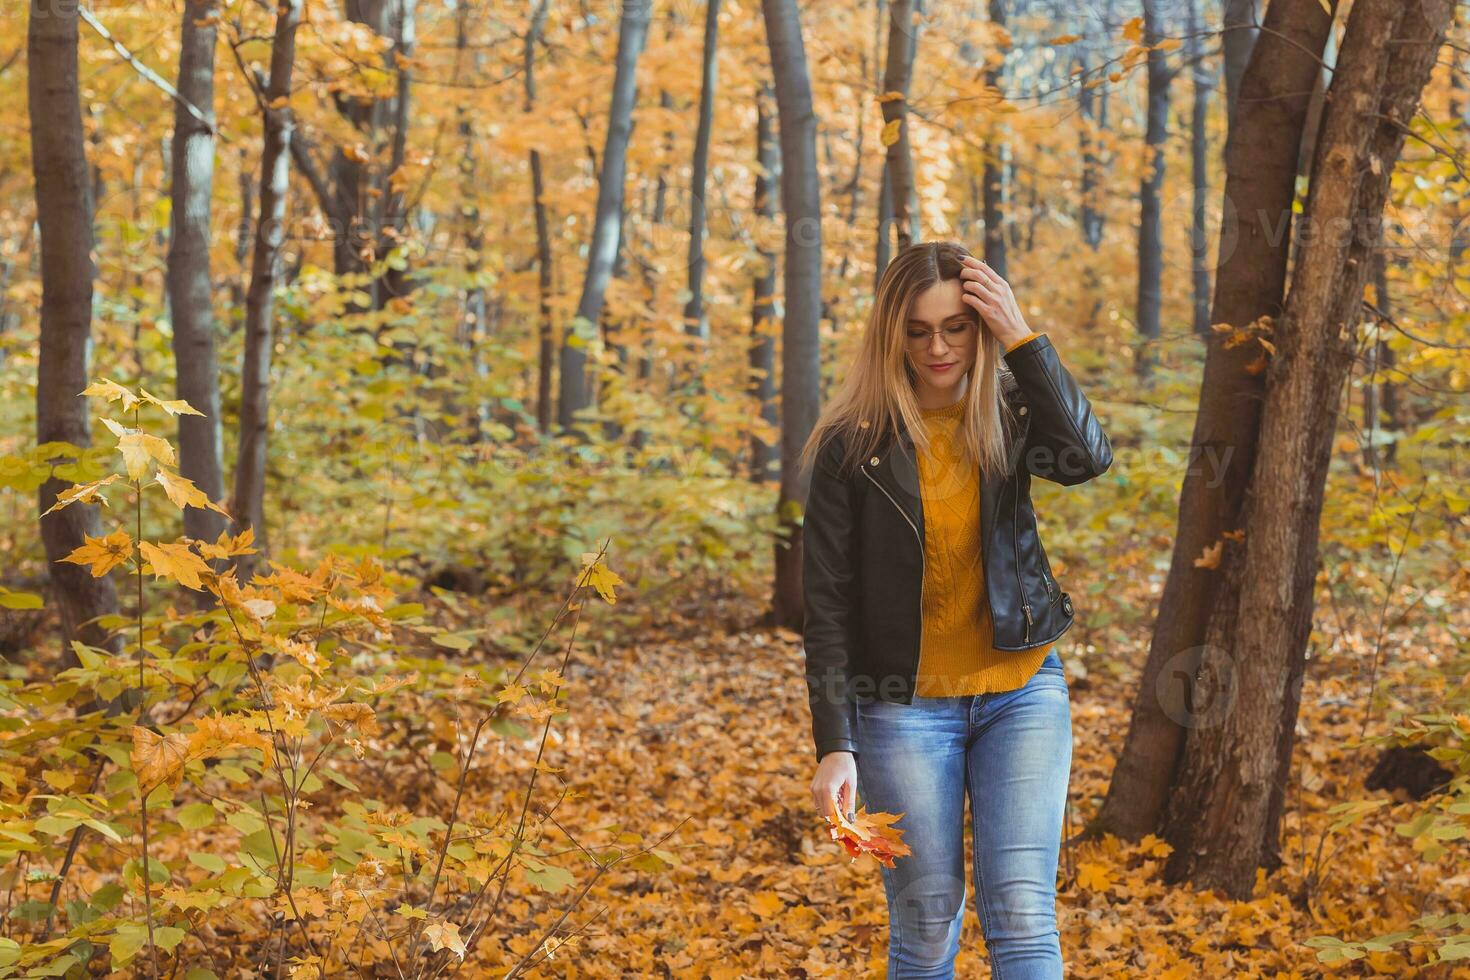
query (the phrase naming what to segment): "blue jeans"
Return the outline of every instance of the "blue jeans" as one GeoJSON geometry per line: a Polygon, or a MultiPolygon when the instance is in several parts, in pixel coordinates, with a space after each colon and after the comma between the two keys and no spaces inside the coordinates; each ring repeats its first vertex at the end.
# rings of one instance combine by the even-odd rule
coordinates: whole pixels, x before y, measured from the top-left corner
{"type": "Polygon", "coordinates": [[[1055,906],[1057,865],[1070,773],[1072,744],[1070,694],[1059,656],[1052,650],[1026,685],[1014,691],[949,697],[914,697],[911,705],[878,701],[858,702],[858,802],[870,810],[905,814],[896,824],[913,853],[895,859],[895,868],[880,867],[889,913],[888,978],[953,978],[965,908],[964,823],[966,795],[971,805],[973,865],[979,919],[995,980],[1051,980],[1064,976],[1055,906]]]}

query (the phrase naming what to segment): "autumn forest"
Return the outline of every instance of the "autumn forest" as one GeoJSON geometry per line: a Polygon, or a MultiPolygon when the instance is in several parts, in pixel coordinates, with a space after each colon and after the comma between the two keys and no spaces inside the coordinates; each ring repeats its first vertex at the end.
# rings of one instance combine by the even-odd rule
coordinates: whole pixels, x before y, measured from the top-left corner
{"type": "MultiPolygon", "coordinates": [[[[1080,486],[1036,478],[1029,492],[1072,626],[1058,639],[1074,731],[1054,900],[1068,977],[1470,977],[1470,464],[1470,8],[1453,0],[302,0],[4,0],[0,60],[0,597],[0,977],[295,978],[893,976],[883,874],[924,842],[898,813],[812,808],[816,698],[802,672],[813,584],[803,555],[812,477],[801,450],[858,357],[889,264],[922,242],[960,242],[1013,292],[1017,310],[1084,390],[1111,444],[1111,464],[1080,486]]],[[[998,976],[972,891],[953,975],[998,976]]]]}

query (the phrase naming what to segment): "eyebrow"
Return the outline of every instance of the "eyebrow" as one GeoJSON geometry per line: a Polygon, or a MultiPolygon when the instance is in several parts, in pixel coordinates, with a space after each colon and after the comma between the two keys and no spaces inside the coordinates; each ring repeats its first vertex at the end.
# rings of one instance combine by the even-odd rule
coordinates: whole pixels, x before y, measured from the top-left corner
{"type": "MultiPolygon", "coordinates": [[[[946,318],[941,322],[946,323],[958,320],[963,320],[969,323],[970,317],[968,313],[961,312],[946,318]]],[[[906,324],[913,325],[928,326],[930,322],[916,317],[910,317],[906,324]]]]}

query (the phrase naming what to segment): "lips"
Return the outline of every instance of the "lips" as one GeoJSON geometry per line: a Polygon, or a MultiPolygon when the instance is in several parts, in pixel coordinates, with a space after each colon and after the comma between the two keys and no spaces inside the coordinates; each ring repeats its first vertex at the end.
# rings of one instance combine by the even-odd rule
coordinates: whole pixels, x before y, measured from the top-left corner
{"type": "Polygon", "coordinates": [[[958,362],[952,362],[944,364],[936,364],[926,365],[929,369],[934,371],[943,372],[955,366],[958,362]]]}

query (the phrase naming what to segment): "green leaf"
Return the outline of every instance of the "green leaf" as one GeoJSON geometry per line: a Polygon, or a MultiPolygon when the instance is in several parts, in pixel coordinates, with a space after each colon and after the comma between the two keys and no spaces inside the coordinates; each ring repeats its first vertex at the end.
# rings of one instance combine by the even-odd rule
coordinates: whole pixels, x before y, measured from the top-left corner
{"type": "Polygon", "coordinates": [[[33,593],[21,592],[16,592],[0,587],[0,608],[4,608],[18,610],[43,608],[44,603],[42,597],[33,593]]]}
{"type": "Polygon", "coordinates": [[[216,874],[223,873],[227,866],[226,861],[221,856],[202,852],[190,852],[189,859],[192,863],[205,870],[216,874]]]}
{"type": "Polygon", "coordinates": [[[112,958],[112,966],[119,967],[127,965],[143,949],[147,942],[147,928],[145,924],[128,922],[120,925],[108,943],[112,958]]]}
{"type": "Polygon", "coordinates": [[[213,806],[207,803],[192,803],[180,808],[177,812],[178,822],[187,830],[198,830],[213,824],[217,815],[213,806]]]}
{"type": "Polygon", "coordinates": [[[172,927],[155,927],[153,931],[155,945],[164,950],[172,950],[179,945],[186,935],[186,931],[182,928],[172,927]]]}

